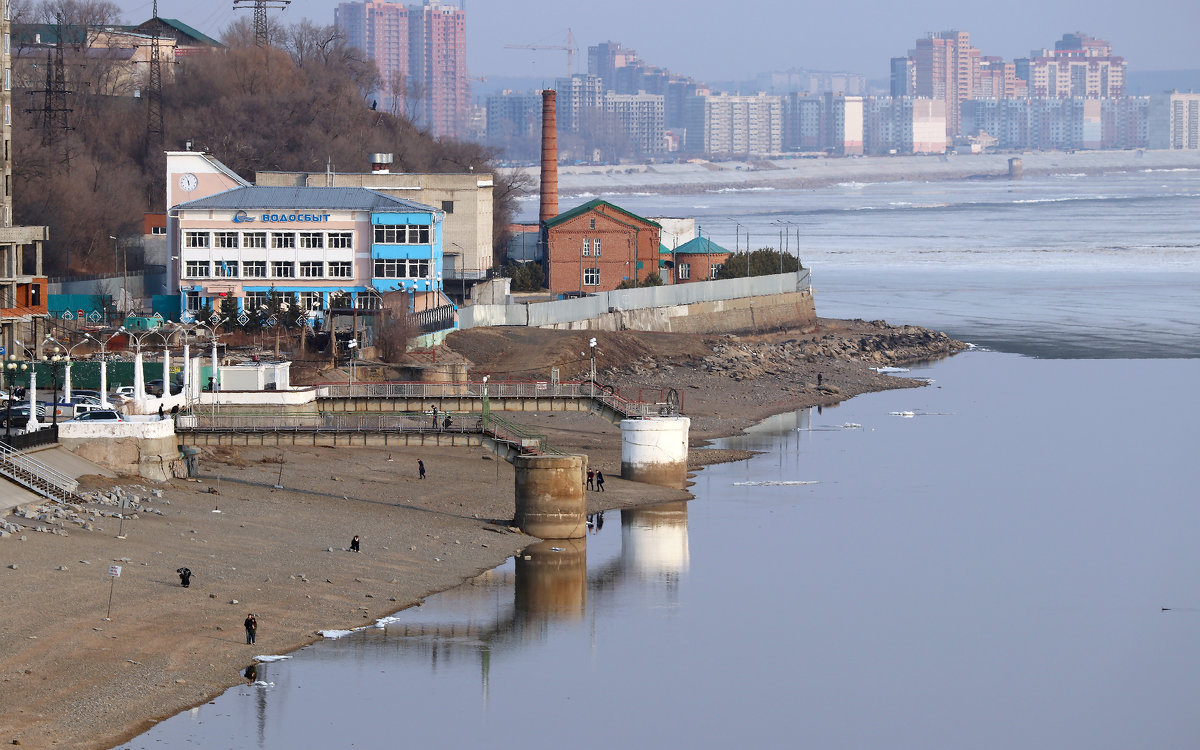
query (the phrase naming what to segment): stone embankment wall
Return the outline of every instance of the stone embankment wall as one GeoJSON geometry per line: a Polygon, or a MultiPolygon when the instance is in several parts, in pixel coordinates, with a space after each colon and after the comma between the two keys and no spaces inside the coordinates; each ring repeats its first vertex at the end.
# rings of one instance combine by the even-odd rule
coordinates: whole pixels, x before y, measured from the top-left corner
{"type": "Polygon", "coordinates": [[[501,326],[522,326],[558,329],[636,330],[674,332],[721,332],[736,333],[806,326],[817,322],[808,269],[802,269],[797,273],[602,292],[582,298],[527,304],[465,306],[460,311],[460,327],[501,326]]]}
{"type": "Polygon", "coordinates": [[[142,477],[155,481],[166,481],[180,473],[180,454],[172,420],[155,420],[148,421],[128,421],[116,423],[94,422],[66,422],[59,425],[60,443],[73,453],[122,474],[142,477]]]}

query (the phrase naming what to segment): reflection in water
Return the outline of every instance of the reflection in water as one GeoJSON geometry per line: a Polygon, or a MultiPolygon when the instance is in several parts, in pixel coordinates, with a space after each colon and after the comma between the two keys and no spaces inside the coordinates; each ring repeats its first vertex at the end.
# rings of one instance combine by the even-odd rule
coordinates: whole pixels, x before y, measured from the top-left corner
{"type": "Polygon", "coordinates": [[[663,580],[677,586],[680,575],[686,571],[689,564],[687,503],[682,501],[641,509],[629,509],[621,511],[622,539],[621,567],[622,573],[633,574],[644,580],[663,580]]]}
{"type": "Polygon", "coordinates": [[[587,538],[567,540],[543,541],[526,548],[516,561],[515,596],[516,613],[524,625],[542,626],[557,620],[570,622],[582,619],[587,604],[587,538]]]}

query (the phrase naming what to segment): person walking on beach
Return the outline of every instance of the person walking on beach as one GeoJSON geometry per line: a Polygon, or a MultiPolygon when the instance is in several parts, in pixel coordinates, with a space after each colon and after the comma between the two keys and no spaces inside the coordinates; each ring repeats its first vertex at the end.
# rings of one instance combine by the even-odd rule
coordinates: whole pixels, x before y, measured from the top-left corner
{"type": "Polygon", "coordinates": [[[426,479],[426,471],[425,466],[422,459],[418,459],[419,479],[426,479]]]}
{"type": "Polygon", "coordinates": [[[604,478],[603,474],[601,470],[597,470],[595,479],[596,483],[596,490],[602,492],[604,491],[604,478]]]}
{"type": "Polygon", "coordinates": [[[246,634],[246,644],[254,644],[256,640],[257,622],[256,618],[253,613],[249,613],[244,622],[244,626],[246,634]]]}
{"type": "Polygon", "coordinates": [[[180,577],[181,587],[190,587],[190,580],[192,573],[188,567],[182,567],[176,570],[180,577]]]}
{"type": "Polygon", "coordinates": [[[593,490],[594,488],[595,471],[593,469],[589,468],[587,472],[586,479],[586,490],[593,490]]]}
{"type": "Polygon", "coordinates": [[[350,550],[357,553],[360,552],[360,540],[359,535],[354,535],[350,544],[350,550]]]}

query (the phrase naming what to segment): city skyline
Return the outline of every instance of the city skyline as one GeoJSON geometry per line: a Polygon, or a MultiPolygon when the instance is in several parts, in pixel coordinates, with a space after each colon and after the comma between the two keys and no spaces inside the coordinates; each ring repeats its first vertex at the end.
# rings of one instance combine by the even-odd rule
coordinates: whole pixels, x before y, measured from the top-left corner
{"type": "MultiPolygon", "coordinates": [[[[631,0],[610,0],[603,15],[539,0],[513,4],[483,4],[475,0],[467,4],[467,59],[470,76],[544,77],[548,86],[566,73],[566,53],[560,50],[507,49],[505,44],[564,46],[568,27],[575,31],[574,72],[586,71],[588,46],[612,39],[636,51],[646,62],[706,81],[747,79],[764,72],[797,68],[857,72],[876,80],[888,78],[890,58],[905,55],[915,39],[931,32],[957,29],[970,32],[972,43],[986,55],[1010,59],[1028,56],[1031,50],[1051,46],[1064,33],[1080,31],[1109,40],[1135,71],[1200,70],[1200,52],[1191,39],[1200,10],[1185,0],[1154,0],[1140,5],[1073,1],[1051,5],[1020,0],[1008,3],[1001,14],[991,7],[970,8],[960,3],[920,0],[901,7],[874,2],[837,7],[787,7],[734,26],[726,20],[706,21],[730,6],[712,4],[710,17],[698,3],[664,0],[651,6],[631,0]],[[727,54],[713,54],[717,47],[727,54]]],[[[178,19],[216,37],[231,21],[251,14],[233,11],[232,2],[201,8],[183,0],[159,0],[159,16],[178,19]]],[[[294,0],[285,11],[271,11],[273,17],[289,24],[307,18],[322,25],[333,24],[334,0],[294,0]]],[[[128,22],[151,16],[151,0],[117,0],[128,22]]]]}

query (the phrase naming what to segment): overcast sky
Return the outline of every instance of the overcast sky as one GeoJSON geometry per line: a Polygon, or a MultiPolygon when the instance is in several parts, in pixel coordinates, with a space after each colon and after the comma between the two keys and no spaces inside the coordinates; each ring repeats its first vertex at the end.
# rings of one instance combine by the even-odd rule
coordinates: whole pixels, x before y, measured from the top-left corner
{"type": "MultiPolygon", "coordinates": [[[[636,50],[644,61],[705,81],[752,78],[758,72],[796,68],[857,72],[872,78],[887,78],[889,57],[902,56],[924,32],[952,29],[967,30],[982,53],[1011,59],[1028,55],[1031,49],[1049,47],[1066,32],[1082,31],[1112,42],[1115,53],[1125,57],[1132,71],[1200,69],[1200,4],[1195,0],[1012,0],[988,3],[936,0],[845,0],[839,3],[803,3],[784,0],[750,3],[704,0],[607,0],[597,3],[574,3],[561,0],[463,0],[467,7],[468,59],[471,76],[502,75],[556,77],[566,74],[565,52],[504,49],[506,44],[564,45],[568,27],[573,30],[577,48],[575,72],[586,72],[586,46],[610,39],[636,50]]],[[[252,14],[250,10],[233,11],[233,0],[159,0],[159,16],[178,19],[214,36],[236,17],[252,14]]],[[[306,17],[321,23],[333,23],[333,0],[294,0],[286,10],[271,13],[290,23],[306,17]]],[[[131,22],[151,17],[150,0],[116,0],[131,22]]]]}

